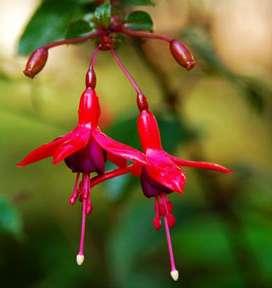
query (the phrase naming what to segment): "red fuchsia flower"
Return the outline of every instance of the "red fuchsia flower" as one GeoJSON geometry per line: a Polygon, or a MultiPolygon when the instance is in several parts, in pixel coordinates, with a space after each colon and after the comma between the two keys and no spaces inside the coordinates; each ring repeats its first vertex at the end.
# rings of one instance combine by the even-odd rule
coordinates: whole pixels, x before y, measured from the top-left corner
{"type": "MultiPolygon", "coordinates": [[[[162,147],[159,128],[154,114],[148,110],[147,102],[142,102],[144,109],[140,113],[137,123],[138,131],[142,147],[144,151],[144,155],[137,154],[135,167],[130,170],[134,175],[138,175],[140,177],[142,189],[145,196],[149,198],[154,198],[155,202],[155,216],[153,221],[153,225],[156,230],[161,228],[163,219],[165,229],[170,259],[171,270],[170,274],[174,280],[178,280],[179,275],[175,263],[171,239],[170,230],[175,224],[175,218],[172,212],[173,206],[167,195],[173,192],[183,193],[186,179],[182,167],[191,167],[211,170],[223,173],[230,173],[231,170],[215,163],[191,161],[182,159],[168,154],[162,147]]],[[[102,147],[106,147],[106,140],[105,135],[101,134],[96,138],[102,147]]],[[[131,159],[133,155],[127,156],[126,154],[127,159],[131,159]]]]}
{"type": "Polygon", "coordinates": [[[63,136],[61,136],[50,142],[39,147],[31,152],[21,161],[16,166],[22,167],[52,156],[52,164],[57,164],[63,161],[72,171],[76,176],[73,192],[69,199],[69,203],[73,204],[79,199],[82,203],[82,218],[81,233],[79,249],[77,256],[77,262],[80,266],[84,260],[84,241],[86,220],[86,216],[91,213],[92,209],[91,194],[91,187],[105,180],[129,172],[126,159],[133,161],[135,158],[137,161],[141,152],[128,146],[113,140],[103,133],[103,148],[96,140],[102,132],[98,126],[98,122],[100,115],[100,108],[99,101],[94,88],[96,81],[92,65],[90,68],[86,76],[86,88],[81,96],[78,111],[78,122],[77,127],[63,136]],[[105,163],[107,159],[111,161],[121,168],[105,173],[105,163]],[[95,172],[99,175],[90,179],[91,172],[95,172]]]}
{"type": "MultiPolygon", "coordinates": [[[[155,199],[155,216],[153,221],[153,225],[156,230],[161,228],[163,219],[165,229],[169,253],[171,270],[170,272],[171,276],[175,281],[178,280],[179,274],[176,268],[170,232],[170,230],[175,224],[175,218],[172,212],[173,206],[167,195],[173,192],[183,193],[186,180],[182,167],[190,167],[211,170],[227,174],[231,172],[231,170],[215,163],[191,161],[182,159],[169,154],[162,148],[160,133],[156,118],[153,113],[149,111],[148,102],[135,80],[124,65],[115,51],[111,50],[112,56],[133,87],[137,94],[137,103],[140,113],[137,122],[138,133],[144,153],[135,155],[133,151],[127,150],[127,154],[123,155],[128,161],[133,159],[134,163],[128,172],[140,177],[143,192],[146,197],[155,199]]],[[[111,151],[113,151],[113,147],[119,144],[114,142],[114,140],[110,143],[107,136],[101,133],[96,138],[97,142],[105,149],[107,145],[111,145],[111,151]]]]}

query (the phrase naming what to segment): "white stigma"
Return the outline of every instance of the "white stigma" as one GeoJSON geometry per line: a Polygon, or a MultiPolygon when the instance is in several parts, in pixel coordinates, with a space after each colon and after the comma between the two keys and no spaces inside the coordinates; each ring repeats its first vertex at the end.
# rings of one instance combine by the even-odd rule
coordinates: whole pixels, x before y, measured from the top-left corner
{"type": "Polygon", "coordinates": [[[177,281],[179,278],[179,272],[176,270],[172,270],[170,273],[170,274],[174,281],[177,281]]]}
{"type": "Polygon", "coordinates": [[[78,254],[76,257],[76,261],[79,266],[81,266],[83,264],[84,260],[84,255],[82,255],[78,254]]]}

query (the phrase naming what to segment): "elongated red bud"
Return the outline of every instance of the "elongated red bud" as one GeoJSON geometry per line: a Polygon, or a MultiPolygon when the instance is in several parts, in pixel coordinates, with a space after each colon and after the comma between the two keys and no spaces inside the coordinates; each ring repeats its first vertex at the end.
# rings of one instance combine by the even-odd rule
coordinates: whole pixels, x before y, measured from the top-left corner
{"type": "Polygon", "coordinates": [[[42,70],[46,63],[48,58],[48,49],[46,48],[39,48],[33,52],[29,58],[25,67],[25,69],[23,72],[27,77],[32,78],[33,78],[42,70]]]}
{"type": "Polygon", "coordinates": [[[91,65],[88,70],[86,74],[85,80],[86,88],[90,87],[91,88],[95,89],[96,85],[96,76],[93,66],[91,65]]]}
{"type": "Polygon", "coordinates": [[[172,40],[170,43],[170,50],[173,56],[177,62],[179,64],[187,70],[191,70],[196,64],[194,57],[188,48],[185,44],[177,40],[172,40]]]}
{"type": "Polygon", "coordinates": [[[137,105],[140,111],[148,110],[148,102],[146,96],[142,94],[138,93],[137,96],[137,105]]]}

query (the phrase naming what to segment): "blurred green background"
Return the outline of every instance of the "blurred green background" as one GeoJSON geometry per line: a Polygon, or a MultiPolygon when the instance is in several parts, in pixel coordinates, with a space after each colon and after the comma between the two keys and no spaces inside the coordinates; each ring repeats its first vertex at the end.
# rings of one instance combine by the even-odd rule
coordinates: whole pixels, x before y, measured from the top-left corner
{"type": "MultiPolygon", "coordinates": [[[[198,67],[189,73],[182,70],[169,55],[167,45],[155,41],[137,42],[125,41],[118,50],[124,62],[142,87],[159,119],[164,145],[168,151],[185,158],[217,162],[235,169],[234,174],[228,176],[187,169],[187,185],[183,196],[171,195],[178,223],[172,232],[180,281],[174,284],[169,276],[168,257],[164,233],[152,229],[153,201],[143,197],[138,181],[127,176],[111,181],[96,188],[93,194],[94,212],[89,218],[86,240],[86,261],[81,268],[75,264],[80,225],[80,206],[71,207],[66,203],[75,178],[64,165],[54,166],[46,160],[24,169],[15,168],[15,164],[31,149],[69,130],[75,125],[77,103],[84,86],[84,77],[93,45],[89,43],[52,49],[46,68],[34,81],[24,78],[22,71],[27,57],[18,54],[18,42],[30,18],[42,2],[35,0],[0,0],[0,226],[0,287],[65,287],[129,288],[188,287],[272,287],[272,139],[271,135],[272,87],[271,83],[272,69],[272,2],[268,0],[167,0],[156,1],[156,7],[140,7],[152,13],[156,31],[182,39],[192,48],[199,63],[198,67]]],[[[97,64],[98,90],[103,106],[102,126],[111,136],[137,147],[134,93],[108,53],[100,53],[97,64]]],[[[61,0],[56,15],[40,20],[58,29],[63,23],[63,12],[75,9],[65,0],[61,0]]],[[[86,5],[85,1],[71,1],[86,5]]],[[[53,5],[54,1],[47,1],[47,5],[53,5]]],[[[40,37],[46,36],[42,31],[40,37]]]]}

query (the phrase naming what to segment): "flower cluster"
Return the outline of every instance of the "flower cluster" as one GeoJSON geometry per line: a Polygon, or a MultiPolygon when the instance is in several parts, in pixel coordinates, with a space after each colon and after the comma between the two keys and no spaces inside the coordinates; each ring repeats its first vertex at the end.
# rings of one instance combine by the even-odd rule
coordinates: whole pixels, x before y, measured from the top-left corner
{"type": "Polygon", "coordinates": [[[67,39],[48,44],[34,51],[27,62],[24,73],[28,77],[33,78],[42,70],[46,63],[49,49],[60,45],[83,42],[89,39],[96,39],[96,47],[91,57],[85,80],[85,88],[80,98],[78,109],[78,119],[77,126],[71,131],[46,144],[42,145],[31,152],[21,161],[16,166],[22,167],[52,156],[53,165],[63,161],[75,175],[75,181],[72,193],[69,199],[71,205],[75,204],[78,199],[81,203],[82,209],[82,220],[80,241],[76,260],[79,266],[84,262],[84,240],[87,215],[92,213],[93,204],[91,198],[91,194],[95,186],[111,178],[129,173],[139,178],[143,193],[146,197],[154,199],[154,214],[153,225],[155,229],[159,230],[163,224],[165,230],[171,266],[170,274],[174,280],[178,280],[178,273],[175,262],[170,231],[174,226],[176,221],[173,212],[173,206],[168,197],[172,192],[183,193],[186,179],[183,167],[191,167],[211,170],[223,173],[230,173],[229,169],[214,163],[190,161],[179,158],[169,154],[162,147],[159,127],[157,121],[148,104],[148,100],[117,54],[115,47],[115,40],[116,34],[122,34],[133,37],[156,39],[168,42],[171,54],[178,64],[189,70],[195,66],[195,60],[191,53],[184,43],[166,36],[130,29],[118,18],[112,16],[110,24],[106,27],[100,26],[93,32],[78,38],[67,39]],[[96,91],[96,77],[94,68],[97,56],[100,51],[109,51],[115,61],[129,81],[136,92],[136,101],[139,113],[137,121],[138,134],[142,147],[141,151],[112,139],[101,131],[99,127],[99,122],[101,111],[98,97],[96,91]],[[114,163],[117,168],[109,171],[104,170],[106,161],[114,163]]]}

